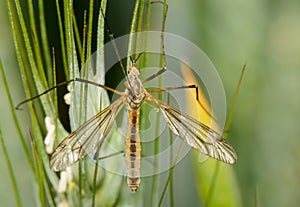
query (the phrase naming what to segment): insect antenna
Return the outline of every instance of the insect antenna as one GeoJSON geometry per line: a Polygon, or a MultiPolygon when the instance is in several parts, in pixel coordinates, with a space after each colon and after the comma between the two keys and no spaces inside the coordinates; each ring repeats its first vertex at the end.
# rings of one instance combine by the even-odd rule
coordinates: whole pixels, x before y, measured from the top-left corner
{"type": "Polygon", "coordinates": [[[125,76],[126,80],[128,83],[131,89],[133,88],[130,82],[128,77],[128,73],[123,64],[121,60],[121,57],[119,51],[117,47],[113,33],[112,33],[106,18],[104,13],[101,7],[100,6],[100,11],[103,17],[106,29],[107,34],[108,33],[110,40],[111,41],[117,57],[120,65],[125,76]]]}

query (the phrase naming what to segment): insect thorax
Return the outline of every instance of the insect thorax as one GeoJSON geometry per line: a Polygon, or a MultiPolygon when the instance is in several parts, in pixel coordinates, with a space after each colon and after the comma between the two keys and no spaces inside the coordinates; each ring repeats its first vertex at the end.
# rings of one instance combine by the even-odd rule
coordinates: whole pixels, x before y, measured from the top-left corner
{"type": "Polygon", "coordinates": [[[140,79],[139,78],[139,70],[133,66],[131,69],[129,74],[128,75],[128,79],[130,83],[126,82],[125,83],[126,88],[125,92],[126,100],[130,107],[134,109],[135,109],[139,108],[141,104],[142,104],[145,97],[145,90],[140,79]]]}

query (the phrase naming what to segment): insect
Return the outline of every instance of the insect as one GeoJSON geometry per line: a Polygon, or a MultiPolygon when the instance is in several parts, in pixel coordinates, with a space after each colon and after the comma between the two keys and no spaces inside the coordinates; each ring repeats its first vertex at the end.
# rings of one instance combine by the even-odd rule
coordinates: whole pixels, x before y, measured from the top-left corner
{"type": "Polygon", "coordinates": [[[132,61],[127,80],[125,83],[126,88],[123,93],[117,92],[121,97],[102,111],[94,116],[63,140],[58,146],[51,157],[50,164],[51,169],[55,171],[59,171],[71,165],[81,159],[94,150],[103,142],[110,130],[114,122],[116,117],[122,108],[126,105],[128,110],[128,128],[125,140],[125,155],[127,171],[127,183],[132,191],[136,191],[140,183],[140,170],[141,148],[139,130],[139,126],[140,110],[141,104],[145,101],[153,102],[157,105],[171,130],[193,148],[211,157],[229,164],[235,163],[237,157],[233,148],[228,144],[224,138],[211,128],[174,108],[162,102],[150,94],[151,90],[147,91],[143,86],[142,82],[139,77],[140,71],[136,66],[135,61],[132,61]]]}
{"type": "MultiPolygon", "coordinates": [[[[144,102],[151,102],[157,105],[171,130],[182,139],[190,146],[198,151],[211,157],[226,163],[232,164],[236,162],[237,156],[234,150],[221,135],[206,125],[187,115],[169,105],[164,103],[153,96],[150,92],[155,92],[183,88],[195,88],[195,86],[191,86],[173,87],[161,89],[146,90],[142,84],[162,74],[167,69],[164,67],[155,74],[142,81],[139,77],[140,71],[136,66],[136,60],[131,60],[131,65],[127,75],[123,66],[121,65],[126,77],[125,87],[125,91],[121,92],[103,85],[84,80],[79,78],[75,78],[63,83],[62,85],[75,81],[89,83],[111,91],[120,95],[118,99],[102,111],[95,115],[64,139],[57,147],[51,157],[50,162],[50,168],[54,171],[59,171],[75,163],[99,147],[106,138],[110,131],[117,116],[123,107],[126,106],[128,110],[128,127],[125,142],[125,157],[127,172],[127,183],[132,191],[136,191],[141,183],[140,172],[141,147],[139,130],[140,108],[144,102]]],[[[42,93],[46,93],[54,88],[54,87],[42,93]]],[[[39,96],[24,101],[27,102],[39,96]]],[[[61,86],[58,84],[55,88],[61,86]]]]}

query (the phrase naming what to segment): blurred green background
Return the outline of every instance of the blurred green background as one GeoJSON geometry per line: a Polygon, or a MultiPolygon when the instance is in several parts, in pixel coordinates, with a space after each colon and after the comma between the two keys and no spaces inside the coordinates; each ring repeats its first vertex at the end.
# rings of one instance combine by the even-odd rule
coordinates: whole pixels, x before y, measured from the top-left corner
{"type": "MultiPolygon", "coordinates": [[[[257,199],[259,206],[299,206],[300,200],[300,153],[298,149],[300,145],[300,129],[299,125],[300,105],[300,33],[300,1],[294,0],[253,1],[229,0],[196,0],[182,1],[168,0],[169,8],[168,12],[166,30],[182,36],[198,45],[209,57],[216,67],[223,82],[226,93],[228,106],[230,106],[243,64],[247,61],[247,67],[229,135],[231,143],[237,151],[238,161],[233,167],[238,180],[244,206],[254,206],[257,199]]],[[[13,123],[1,77],[0,81],[0,125],[13,165],[25,206],[33,206],[35,199],[33,195],[31,180],[20,144],[13,123]]],[[[18,65],[15,57],[13,41],[5,1],[0,1],[0,23],[1,27],[0,46],[0,55],[13,97],[14,104],[24,99],[22,85],[18,70],[18,65]]],[[[123,33],[128,33],[132,9],[134,1],[122,2],[114,0],[108,2],[109,8],[108,15],[112,30],[118,36],[123,33]]],[[[10,207],[15,205],[14,198],[8,172],[1,148],[0,153],[0,203],[10,207]]],[[[18,113],[24,132],[28,130],[29,117],[26,112],[18,113]]]]}

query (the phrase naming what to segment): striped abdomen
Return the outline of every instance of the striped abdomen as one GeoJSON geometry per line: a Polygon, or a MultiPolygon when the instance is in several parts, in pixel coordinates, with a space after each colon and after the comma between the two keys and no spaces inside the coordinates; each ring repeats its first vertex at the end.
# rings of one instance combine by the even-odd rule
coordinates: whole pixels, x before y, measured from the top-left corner
{"type": "Polygon", "coordinates": [[[135,109],[129,108],[128,115],[128,129],[125,142],[125,155],[127,171],[127,183],[129,187],[130,187],[132,191],[136,191],[140,183],[140,162],[141,152],[140,154],[141,148],[140,142],[139,127],[139,117],[140,109],[135,109]]]}

